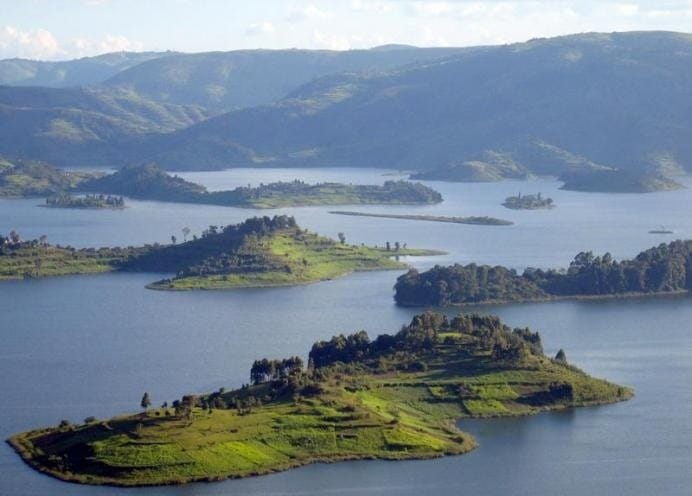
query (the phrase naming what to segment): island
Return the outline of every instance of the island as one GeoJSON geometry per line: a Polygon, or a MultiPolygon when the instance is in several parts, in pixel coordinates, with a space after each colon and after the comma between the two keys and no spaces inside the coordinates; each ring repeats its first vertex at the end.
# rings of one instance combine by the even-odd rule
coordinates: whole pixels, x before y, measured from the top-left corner
{"type": "Polygon", "coordinates": [[[523,210],[550,209],[555,207],[552,198],[547,197],[543,197],[540,192],[536,194],[523,195],[520,193],[516,196],[510,196],[506,198],[502,205],[508,209],[523,210]]]}
{"type": "Polygon", "coordinates": [[[313,344],[306,367],[301,357],[255,360],[249,371],[251,383],[230,391],[223,388],[208,394],[190,394],[152,408],[154,394],[143,393],[140,412],[100,421],[91,415],[78,424],[63,419],[57,426],[40,428],[13,436],[7,441],[28,465],[44,473],[69,482],[123,486],[147,486],[217,480],[262,475],[312,463],[364,459],[405,460],[465,454],[478,446],[473,438],[455,425],[456,419],[523,415],[582,406],[601,405],[630,399],[633,390],[592,377],[568,362],[563,349],[553,359],[544,355],[540,335],[526,328],[511,329],[494,316],[460,315],[450,320],[443,314],[423,313],[393,335],[381,335],[371,340],[365,330],[313,344]]]}
{"type": "Polygon", "coordinates": [[[148,285],[152,289],[180,290],[278,286],[304,284],[335,278],[354,271],[375,270],[404,270],[408,265],[394,259],[400,256],[416,256],[439,255],[442,251],[402,248],[397,244],[393,250],[389,244],[380,248],[346,244],[346,236],[340,232],[338,241],[312,233],[300,228],[293,217],[283,216],[249,218],[240,224],[221,227],[213,225],[188,241],[189,229],[182,229],[183,242],[179,243],[174,235],[168,245],[157,244],[124,248],[79,249],[49,244],[46,237],[26,241],[14,230],[6,237],[0,235],[0,279],[14,279],[114,271],[170,273],[175,276],[148,285]]]}
{"type": "Polygon", "coordinates": [[[360,185],[333,183],[308,184],[298,180],[265,184],[254,187],[242,186],[232,190],[218,191],[208,191],[202,186],[168,174],[155,164],[126,167],[112,174],[83,182],[79,186],[80,190],[85,191],[128,196],[136,199],[193,203],[261,209],[321,205],[373,204],[411,205],[440,203],[442,199],[441,194],[428,186],[407,181],[385,181],[383,185],[360,185]]]}
{"type": "Polygon", "coordinates": [[[330,211],[329,214],[355,216],[385,218],[407,220],[437,222],[463,224],[497,226],[504,226],[513,225],[513,222],[496,218],[484,216],[478,216],[458,217],[425,215],[403,214],[383,214],[363,212],[343,211],[330,211]]]}
{"type": "Polygon", "coordinates": [[[540,301],[573,298],[603,298],[677,294],[689,292],[692,288],[692,240],[678,240],[649,249],[638,254],[634,259],[618,261],[609,253],[597,257],[591,252],[582,252],[577,255],[566,270],[527,268],[521,275],[515,270],[504,267],[472,264],[464,265],[456,264],[448,267],[436,266],[424,273],[413,269],[396,280],[394,297],[397,304],[405,306],[439,306],[540,301]]]}
{"type": "Polygon", "coordinates": [[[90,194],[79,196],[63,193],[54,196],[48,197],[45,204],[46,207],[55,208],[90,209],[121,209],[125,207],[125,203],[122,196],[115,196],[99,194],[100,195],[90,194]]]}

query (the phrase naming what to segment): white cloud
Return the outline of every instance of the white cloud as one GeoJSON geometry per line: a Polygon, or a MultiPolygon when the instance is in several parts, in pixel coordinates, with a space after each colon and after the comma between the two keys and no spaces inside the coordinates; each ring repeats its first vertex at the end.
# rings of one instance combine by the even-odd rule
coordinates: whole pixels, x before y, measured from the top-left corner
{"type": "Polygon", "coordinates": [[[267,21],[261,21],[263,22],[253,23],[248,26],[245,31],[245,34],[249,36],[255,36],[269,34],[274,33],[276,30],[274,26],[271,22],[267,21]]]}
{"type": "Polygon", "coordinates": [[[36,29],[27,31],[23,31],[12,26],[3,26],[0,30],[0,55],[3,56],[29,58],[35,59],[44,58],[51,58],[62,55],[66,53],[61,47],[54,35],[50,32],[44,29],[36,29]]]}
{"type": "Polygon", "coordinates": [[[68,47],[70,55],[79,57],[88,56],[111,52],[130,51],[141,51],[144,47],[142,42],[131,40],[124,36],[118,35],[107,35],[102,39],[96,40],[85,38],[77,38],[72,40],[68,47]]]}
{"type": "Polygon", "coordinates": [[[313,21],[331,18],[335,15],[332,12],[324,10],[311,3],[303,7],[294,10],[289,13],[287,20],[291,22],[313,21]]]}

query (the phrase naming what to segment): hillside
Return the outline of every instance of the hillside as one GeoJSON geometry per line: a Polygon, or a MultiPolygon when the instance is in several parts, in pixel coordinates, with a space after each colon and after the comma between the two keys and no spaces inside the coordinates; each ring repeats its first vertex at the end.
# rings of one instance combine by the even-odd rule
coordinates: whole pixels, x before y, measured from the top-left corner
{"type": "Polygon", "coordinates": [[[79,183],[94,176],[86,173],[66,172],[41,162],[18,160],[10,160],[0,157],[0,197],[25,197],[54,195],[75,188],[79,183]]]}
{"type": "Polygon", "coordinates": [[[360,459],[419,459],[462,454],[477,448],[474,438],[455,427],[454,418],[519,415],[627,400],[633,391],[589,376],[568,363],[562,350],[554,360],[544,356],[540,336],[527,329],[511,329],[495,317],[460,315],[450,322],[445,315],[428,313],[416,316],[395,335],[381,335],[371,341],[365,331],[313,344],[307,370],[301,357],[256,360],[249,371],[253,384],[240,389],[188,396],[161,407],[148,408],[152,401],[148,393],[142,399],[143,412],[102,421],[91,417],[76,426],[65,420],[58,425],[14,435],[8,442],[29,466],[54,477],[78,483],[129,486],[172,484],[260,475],[311,463],[360,459]]]}
{"type": "Polygon", "coordinates": [[[118,73],[103,84],[107,87],[124,88],[130,89],[147,98],[157,101],[204,107],[215,114],[236,109],[271,103],[283,97],[296,88],[318,77],[343,72],[380,71],[411,63],[444,57],[462,51],[457,48],[385,47],[368,50],[332,51],[326,50],[245,50],[188,54],[172,54],[142,63],[118,73]]]}
{"type": "Polygon", "coordinates": [[[277,103],[221,115],[152,142],[146,156],[171,169],[207,169],[249,165],[390,167],[425,172],[417,178],[447,179],[450,168],[457,180],[492,180],[543,175],[565,176],[578,172],[586,174],[604,171],[642,176],[669,176],[692,166],[692,128],[687,107],[679,103],[692,99],[692,35],[664,32],[631,32],[627,33],[575,35],[465,51],[442,60],[419,63],[381,73],[326,76],[302,86],[277,103]]]}
{"type": "Polygon", "coordinates": [[[198,107],[155,102],[144,98],[131,91],[118,89],[17,87],[0,86],[0,154],[27,159],[43,160],[61,166],[105,166],[117,164],[136,152],[131,148],[136,140],[153,133],[162,133],[189,126],[207,117],[206,111],[198,107]]]}
{"type": "Polygon", "coordinates": [[[441,194],[426,185],[404,181],[387,181],[382,185],[359,185],[336,183],[321,183],[312,185],[300,181],[268,183],[253,187],[243,186],[230,190],[208,192],[203,186],[170,175],[154,164],[126,167],[112,174],[82,182],[77,189],[85,191],[127,196],[140,199],[205,204],[251,208],[277,208],[293,206],[366,204],[430,204],[442,202],[441,194]]]}
{"type": "Polygon", "coordinates": [[[183,232],[183,242],[179,243],[174,238],[169,245],[156,244],[139,247],[83,249],[48,244],[46,239],[22,240],[20,234],[14,231],[6,237],[0,236],[0,279],[18,279],[112,271],[166,273],[174,274],[173,278],[159,281],[147,286],[153,289],[187,290],[298,285],[335,278],[359,270],[405,269],[406,265],[393,259],[398,256],[434,255],[442,253],[429,250],[376,248],[349,245],[301,229],[292,217],[276,216],[248,219],[240,224],[221,227],[211,226],[199,236],[195,235],[187,241],[188,232],[183,232]]]}
{"type": "Polygon", "coordinates": [[[44,61],[15,58],[0,60],[0,85],[17,86],[73,87],[99,84],[119,72],[146,61],[168,55],[168,52],[115,52],[97,56],[63,61],[44,61]]]}
{"type": "Polygon", "coordinates": [[[395,286],[395,299],[398,304],[409,306],[437,306],[536,301],[570,298],[603,298],[687,293],[692,289],[692,241],[679,241],[663,244],[640,253],[634,259],[617,261],[608,252],[602,256],[595,256],[590,252],[579,253],[565,270],[547,270],[528,268],[521,274],[505,267],[470,264],[465,266],[457,264],[449,267],[436,266],[426,272],[419,272],[414,269],[399,277],[395,286]]]}

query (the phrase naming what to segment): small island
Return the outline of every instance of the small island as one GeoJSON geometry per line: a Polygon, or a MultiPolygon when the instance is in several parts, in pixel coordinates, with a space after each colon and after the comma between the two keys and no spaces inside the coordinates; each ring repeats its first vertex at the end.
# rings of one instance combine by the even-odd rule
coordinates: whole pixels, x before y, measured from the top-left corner
{"type": "Polygon", "coordinates": [[[496,218],[484,216],[452,217],[446,216],[418,215],[388,214],[383,214],[363,212],[343,211],[330,211],[329,214],[368,217],[385,218],[405,220],[436,222],[477,225],[496,226],[504,226],[513,225],[513,222],[496,218]]]}
{"type": "Polygon", "coordinates": [[[103,195],[88,194],[83,196],[78,196],[63,193],[46,198],[45,206],[52,208],[92,209],[121,209],[125,207],[125,203],[122,196],[103,195]]]}
{"type": "Polygon", "coordinates": [[[502,205],[508,209],[522,210],[551,209],[555,206],[552,198],[547,197],[543,197],[540,192],[536,194],[523,195],[520,193],[516,196],[510,196],[506,198],[502,205]]]}
{"type": "Polygon", "coordinates": [[[183,241],[179,244],[176,236],[171,236],[171,243],[166,245],[158,244],[124,248],[79,249],[50,245],[45,237],[26,241],[14,230],[6,237],[0,236],[0,279],[15,279],[114,271],[171,273],[175,276],[148,285],[149,289],[170,290],[217,289],[298,285],[336,278],[354,271],[375,270],[404,270],[407,265],[395,259],[400,256],[414,256],[439,255],[442,251],[402,248],[398,242],[392,247],[388,242],[383,248],[348,245],[344,234],[340,232],[338,241],[309,232],[299,227],[293,217],[283,216],[252,218],[239,224],[222,227],[212,225],[201,234],[188,241],[189,229],[182,229],[183,241]]]}
{"type": "Polygon", "coordinates": [[[306,366],[300,357],[255,360],[250,369],[251,383],[237,389],[194,395],[152,406],[155,396],[144,392],[138,413],[101,420],[89,415],[81,424],[63,420],[57,426],[41,428],[13,436],[7,441],[25,462],[38,471],[65,481],[94,485],[143,486],[222,480],[267,474],[312,463],[364,459],[405,460],[464,454],[478,447],[472,436],[456,428],[455,419],[527,415],[551,410],[607,404],[630,399],[633,390],[591,377],[569,363],[563,349],[553,359],[544,355],[540,335],[526,328],[511,329],[494,316],[460,315],[450,320],[443,314],[427,313],[416,316],[395,335],[381,335],[371,340],[365,331],[314,343],[306,366]]]}
{"type": "Polygon", "coordinates": [[[650,295],[665,295],[685,293],[692,290],[692,241],[679,241],[663,244],[640,253],[634,259],[617,261],[608,253],[597,257],[591,252],[582,252],[577,255],[566,270],[528,268],[521,274],[504,267],[472,264],[466,265],[456,264],[448,267],[436,266],[424,273],[413,269],[399,277],[395,285],[395,301],[402,306],[439,306],[540,301],[563,299],[628,297],[650,295]]]}
{"type": "Polygon", "coordinates": [[[177,176],[171,176],[154,164],[126,167],[112,174],[80,183],[78,190],[85,191],[121,195],[139,199],[203,204],[262,209],[305,206],[363,204],[404,205],[434,204],[442,201],[441,194],[428,186],[407,181],[387,181],[382,185],[360,185],[333,183],[308,184],[299,180],[264,184],[255,187],[244,186],[224,191],[208,191],[202,186],[185,180],[177,176]]]}

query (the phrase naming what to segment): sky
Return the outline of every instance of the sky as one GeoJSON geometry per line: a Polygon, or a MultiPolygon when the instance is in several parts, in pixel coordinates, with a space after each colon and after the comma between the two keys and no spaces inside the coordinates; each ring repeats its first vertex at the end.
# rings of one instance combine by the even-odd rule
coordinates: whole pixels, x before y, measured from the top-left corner
{"type": "Polygon", "coordinates": [[[572,33],[599,31],[653,30],[692,31],[692,0],[613,1],[609,0],[227,0],[0,0],[0,59],[15,57],[49,60],[69,59],[116,51],[156,51],[169,50],[189,52],[259,48],[357,49],[392,43],[401,43],[422,46],[464,46],[508,43],[572,33]]]}

